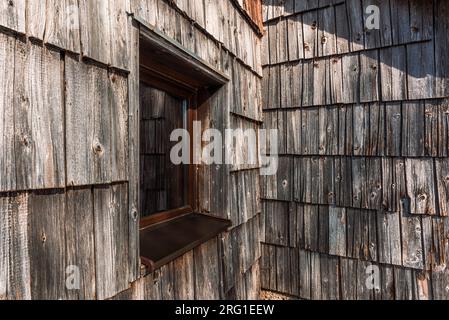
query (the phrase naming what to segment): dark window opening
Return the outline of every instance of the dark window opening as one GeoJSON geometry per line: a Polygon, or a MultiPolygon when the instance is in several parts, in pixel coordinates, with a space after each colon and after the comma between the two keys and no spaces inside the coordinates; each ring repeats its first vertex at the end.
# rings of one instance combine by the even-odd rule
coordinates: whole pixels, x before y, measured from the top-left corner
{"type": "Polygon", "coordinates": [[[189,202],[188,195],[191,191],[189,185],[189,165],[174,165],[170,157],[173,146],[178,143],[170,141],[171,133],[178,129],[188,129],[187,125],[189,120],[188,109],[188,100],[175,97],[165,92],[141,83],[140,87],[141,127],[140,141],[141,145],[140,151],[141,173],[141,214],[143,218],[163,212],[171,211],[192,206],[189,202]]]}
{"type": "MultiPolygon", "coordinates": [[[[208,101],[210,96],[228,81],[228,77],[153,28],[141,23],[140,50],[140,143],[139,147],[140,163],[139,199],[140,207],[140,253],[142,262],[150,272],[177,258],[228,229],[232,225],[230,221],[209,216],[198,211],[198,184],[208,177],[199,177],[196,173],[196,167],[191,164],[175,165],[170,156],[173,147],[180,140],[172,142],[170,137],[174,129],[185,129],[192,135],[193,122],[198,116],[202,117],[204,112],[208,112],[208,101]]],[[[190,159],[192,160],[192,141],[190,141],[190,159]]]]}

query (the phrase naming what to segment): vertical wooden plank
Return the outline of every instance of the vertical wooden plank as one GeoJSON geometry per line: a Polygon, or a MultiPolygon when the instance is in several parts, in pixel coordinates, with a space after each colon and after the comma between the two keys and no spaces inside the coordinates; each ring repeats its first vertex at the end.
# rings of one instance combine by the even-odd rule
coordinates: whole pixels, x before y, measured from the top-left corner
{"type": "Polygon", "coordinates": [[[318,38],[318,56],[325,56],[337,54],[336,24],[335,8],[332,6],[329,7],[325,8],[318,11],[318,23],[319,27],[318,38]]]}
{"type": "Polygon", "coordinates": [[[14,67],[14,62],[16,42],[15,38],[0,33],[0,86],[3,93],[0,102],[0,113],[2,116],[0,119],[0,148],[3,152],[0,153],[0,191],[12,191],[16,189],[16,167],[14,156],[15,154],[14,139],[10,138],[14,136],[14,67]]]}
{"type": "Polygon", "coordinates": [[[83,56],[105,64],[109,64],[112,62],[111,57],[111,38],[110,1],[79,0],[80,12],[81,52],[83,56]],[[97,31],[101,29],[101,33],[97,31]]]}
{"type": "Polygon", "coordinates": [[[350,46],[351,52],[359,51],[365,49],[364,44],[364,26],[363,15],[362,4],[361,0],[347,0],[346,2],[347,14],[349,22],[350,28],[349,26],[350,34],[350,46]]]}
{"type": "Polygon", "coordinates": [[[129,55],[128,36],[129,36],[128,27],[130,27],[128,16],[126,12],[128,0],[109,0],[109,16],[111,49],[110,50],[111,54],[110,61],[112,66],[129,71],[129,64],[130,59],[129,55]]]}
{"type": "Polygon", "coordinates": [[[335,158],[335,172],[336,178],[335,189],[335,193],[336,205],[343,207],[352,206],[353,191],[352,188],[352,163],[351,158],[347,157],[335,158]]]}
{"type": "Polygon", "coordinates": [[[346,209],[342,208],[330,207],[329,210],[329,253],[332,255],[344,257],[346,256],[346,250],[347,246],[346,241],[347,237],[346,232],[346,209]]]}
{"type": "Polygon", "coordinates": [[[409,2],[408,0],[398,0],[396,1],[390,1],[392,28],[392,34],[393,44],[404,44],[410,42],[411,38],[410,25],[409,2]]]}
{"type": "Polygon", "coordinates": [[[330,84],[330,102],[334,104],[341,103],[343,102],[343,87],[342,89],[343,84],[342,79],[343,79],[342,74],[343,73],[342,66],[342,57],[331,57],[329,60],[330,84]]]}
{"type": "Polygon", "coordinates": [[[349,22],[347,14],[346,3],[341,3],[343,4],[338,4],[334,6],[335,10],[335,16],[337,17],[336,22],[336,33],[337,37],[336,42],[336,49],[338,54],[343,54],[349,52],[350,44],[350,39],[349,22]]]}
{"type": "Polygon", "coordinates": [[[380,288],[381,290],[381,296],[382,300],[394,300],[395,298],[394,277],[394,271],[393,267],[387,266],[381,266],[380,270],[381,272],[381,284],[380,288]]]}
{"type": "MultiPolygon", "coordinates": [[[[80,53],[81,46],[80,41],[80,22],[78,1],[74,0],[68,0],[60,1],[52,0],[48,1],[45,9],[46,13],[45,27],[45,31],[43,40],[50,45],[76,53],[80,53]]],[[[39,28],[38,29],[37,35],[40,35],[39,28]]],[[[30,8],[36,8],[35,4],[30,8]]],[[[42,11],[38,9],[38,14],[42,11]]],[[[84,17],[85,20],[88,17],[84,17]]]]}
{"type": "Polygon", "coordinates": [[[265,204],[265,215],[266,237],[265,241],[269,244],[283,246],[288,246],[289,242],[289,214],[288,203],[284,202],[276,201],[266,201],[265,204]]]}
{"type": "Polygon", "coordinates": [[[324,255],[328,255],[330,248],[330,220],[329,213],[330,207],[325,205],[321,205],[318,209],[318,236],[317,234],[318,242],[318,252],[324,255]]]}
{"type": "Polygon", "coordinates": [[[404,267],[410,268],[423,269],[424,267],[424,258],[422,234],[422,230],[421,219],[418,217],[413,217],[408,215],[404,215],[401,219],[402,241],[402,263],[404,267]]]}
{"type": "Polygon", "coordinates": [[[319,251],[319,243],[318,239],[319,233],[319,215],[318,206],[308,205],[304,207],[304,237],[305,245],[304,249],[315,252],[319,251]]]}
{"type": "Polygon", "coordinates": [[[381,209],[382,203],[382,178],[381,174],[382,167],[381,158],[373,157],[369,157],[366,162],[366,179],[368,179],[367,186],[367,204],[366,209],[381,209]]]}
{"type": "Polygon", "coordinates": [[[410,102],[406,103],[403,103],[403,109],[402,113],[403,117],[402,146],[402,155],[412,157],[420,157],[424,156],[424,152],[425,128],[425,107],[423,102],[410,102]]]}
{"type": "Polygon", "coordinates": [[[355,105],[353,108],[353,143],[354,149],[353,154],[357,156],[366,155],[368,154],[369,134],[370,126],[369,119],[370,121],[369,114],[369,105],[355,105]]]}
{"type": "Polygon", "coordinates": [[[443,100],[445,101],[441,101],[441,104],[439,108],[438,124],[438,142],[439,156],[443,157],[447,157],[449,154],[449,105],[447,100],[443,100]]]}
{"type": "Polygon", "coordinates": [[[109,84],[109,94],[111,113],[111,181],[116,182],[129,180],[128,171],[128,114],[129,106],[128,101],[129,97],[128,92],[128,82],[125,77],[115,72],[111,72],[108,74],[109,84]]]}
{"type": "Polygon", "coordinates": [[[378,245],[379,247],[379,262],[384,264],[402,266],[401,251],[401,243],[400,220],[400,213],[382,213],[378,212],[377,215],[378,245]]]}
{"type": "Polygon", "coordinates": [[[277,42],[278,58],[277,62],[279,63],[289,61],[289,59],[288,52],[289,54],[288,45],[288,40],[287,24],[286,19],[283,19],[279,20],[276,26],[277,38],[277,42]]]}
{"type": "Polygon", "coordinates": [[[64,186],[65,179],[64,168],[63,106],[61,61],[60,54],[30,43],[25,44],[17,40],[15,64],[15,98],[14,103],[15,149],[17,180],[17,188],[21,190],[49,188],[56,188],[64,186]]]}
{"type": "Polygon", "coordinates": [[[291,61],[305,58],[304,57],[304,45],[303,36],[302,19],[302,15],[295,15],[297,16],[288,17],[287,20],[288,43],[289,55],[289,60],[291,61]]]}
{"type": "Polygon", "coordinates": [[[308,251],[299,250],[299,264],[300,284],[299,293],[301,298],[306,299],[311,299],[312,295],[311,280],[311,253],[308,251]]]}
{"type": "Polygon", "coordinates": [[[340,261],[341,283],[342,300],[353,301],[357,299],[357,260],[341,258],[340,261]]]}
{"type": "Polygon", "coordinates": [[[385,105],[377,103],[374,103],[369,106],[370,131],[369,144],[368,142],[367,154],[373,156],[385,156],[385,139],[386,135],[385,130],[385,105]]]}
{"type": "Polygon", "coordinates": [[[357,300],[373,300],[374,296],[374,290],[367,286],[368,275],[367,270],[368,267],[371,266],[371,263],[366,261],[358,261],[356,270],[357,274],[357,286],[356,288],[357,300]]]}
{"type": "Polygon", "coordinates": [[[368,200],[366,178],[367,180],[367,167],[366,158],[354,158],[352,161],[352,181],[353,207],[358,208],[367,208],[368,205],[367,200],[368,200]]]}
{"type": "Polygon", "coordinates": [[[3,221],[0,225],[0,289],[0,300],[2,301],[7,299],[7,292],[9,273],[9,253],[10,233],[9,229],[10,225],[11,206],[9,202],[9,197],[3,195],[0,199],[0,221],[3,221]]]}
{"type": "Polygon", "coordinates": [[[445,159],[436,159],[436,167],[437,187],[438,211],[441,216],[447,217],[449,214],[449,162],[446,157],[445,159]]]}
{"type": "Polygon", "coordinates": [[[310,11],[303,14],[303,38],[304,42],[303,46],[304,50],[304,58],[308,59],[313,58],[317,56],[318,44],[318,18],[317,11],[310,11]]]}
{"type": "Polygon", "coordinates": [[[401,156],[402,154],[401,150],[402,130],[402,107],[401,103],[385,103],[386,115],[386,156],[401,156]]]}
{"type": "MultiPolygon", "coordinates": [[[[437,101],[431,101],[429,102],[425,102],[423,107],[425,110],[425,131],[424,152],[426,156],[435,157],[439,156],[439,130],[440,132],[439,123],[439,114],[440,108],[437,101]]],[[[440,139],[444,141],[444,138],[440,139]]]]}
{"type": "Polygon", "coordinates": [[[67,55],[65,68],[66,86],[66,146],[67,172],[67,181],[68,185],[76,186],[96,184],[105,184],[111,181],[111,111],[109,104],[108,76],[106,70],[92,65],[79,62],[67,55]]]}
{"type": "Polygon", "coordinates": [[[406,74],[407,74],[406,46],[396,46],[394,47],[385,48],[380,50],[380,57],[381,87],[382,97],[383,101],[390,101],[405,100],[407,96],[407,79],[406,74]]]}
{"type": "Polygon", "coordinates": [[[330,103],[330,95],[326,89],[330,87],[330,80],[328,66],[328,59],[319,59],[314,61],[313,62],[313,105],[315,106],[320,105],[324,105],[330,103]]]}
{"type": "Polygon", "coordinates": [[[321,285],[321,267],[320,263],[321,261],[321,257],[319,253],[313,252],[310,255],[310,276],[311,282],[310,280],[311,292],[311,300],[321,300],[322,298],[322,289],[323,289],[321,285]]]}
{"type": "Polygon", "coordinates": [[[435,85],[435,68],[434,59],[428,59],[434,56],[434,46],[433,42],[423,43],[411,44],[407,46],[407,58],[408,90],[408,95],[409,99],[425,99],[434,97],[435,85]],[[417,61],[421,61],[421,63],[416,63],[417,61]]]}
{"type": "Polygon", "coordinates": [[[433,160],[407,159],[406,162],[406,170],[407,192],[410,202],[410,211],[412,214],[429,215],[437,215],[436,202],[436,188],[434,178],[434,164],[433,160]]]}
{"type": "Polygon", "coordinates": [[[363,0],[364,18],[366,22],[369,16],[365,10],[368,6],[373,5],[377,6],[380,10],[380,29],[366,30],[365,33],[365,49],[377,48],[383,46],[390,46],[392,41],[391,20],[390,4],[389,1],[376,0],[372,1],[367,0],[363,0]]]}
{"type": "Polygon", "coordinates": [[[394,278],[395,296],[396,300],[411,300],[415,299],[414,292],[412,276],[412,269],[396,268],[395,266],[394,271],[394,278]]]}
{"type": "Polygon", "coordinates": [[[218,248],[217,239],[214,239],[194,250],[195,276],[195,299],[200,300],[214,300],[219,299],[219,291],[220,293],[219,284],[219,261],[217,252],[218,248]]]}
{"type": "Polygon", "coordinates": [[[319,155],[319,132],[318,134],[319,126],[319,109],[313,109],[303,109],[301,112],[301,117],[302,125],[301,129],[302,149],[302,155],[319,155]]]}
{"type": "Polygon", "coordinates": [[[0,26],[1,26],[19,33],[24,35],[26,31],[26,0],[15,0],[13,1],[3,1],[0,5],[0,26]]]}
{"type": "Polygon", "coordinates": [[[342,57],[343,82],[343,103],[355,103],[359,101],[360,75],[360,71],[359,54],[349,54],[342,57]]]}
{"type": "Polygon", "coordinates": [[[434,37],[435,47],[435,55],[436,75],[435,73],[436,81],[436,90],[435,95],[439,97],[448,96],[449,94],[449,62],[447,58],[447,49],[449,46],[449,35],[447,31],[449,28],[449,22],[446,18],[449,14],[449,9],[446,3],[441,0],[436,0],[435,2],[435,33],[434,37]]]}
{"type": "Polygon", "coordinates": [[[261,279],[263,288],[269,290],[276,290],[276,260],[275,247],[273,246],[263,244],[262,249],[263,253],[262,258],[261,279]]]}
{"type": "Polygon", "coordinates": [[[30,229],[29,234],[30,258],[31,284],[31,291],[33,299],[42,300],[50,300],[67,299],[66,282],[66,254],[64,226],[65,198],[64,193],[58,192],[50,192],[46,193],[35,193],[30,196],[29,203],[29,219],[30,229]]]}
{"type": "Polygon", "coordinates": [[[293,271],[289,268],[291,267],[290,262],[289,248],[285,247],[276,247],[276,260],[277,264],[276,271],[276,280],[277,286],[276,291],[288,294],[292,293],[291,292],[291,287],[290,276],[293,271]]]}
{"type": "Polygon", "coordinates": [[[370,102],[379,100],[379,83],[378,50],[370,50],[372,51],[367,51],[360,54],[360,102],[370,102]]]}
{"type": "Polygon", "coordinates": [[[128,188],[127,184],[121,184],[108,187],[96,187],[94,190],[94,217],[95,239],[95,258],[97,299],[106,299],[112,297],[118,293],[127,289],[129,284],[128,279],[128,243],[128,188]]]}
{"type": "Polygon", "coordinates": [[[132,23],[132,19],[130,17],[128,23],[130,24],[128,28],[128,41],[130,61],[130,73],[128,79],[128,100],[129,104],[128,109],[128,155],[129,195],[129,206],[128,210],[129,220],[129,272],[130,270],[129,278],[130,282],[137,279],[140,265],[139,240],[139,235],[140,199],[139,197],[140,193],[139,187],[140,179],[140,156],[139,152],[140,140],[140,111],[139,76],[139,28],[132,23]]]}
{"type": "Polygon", "coordinates": [[[338,155],[338,108],[319,108],[319,155],[338,155]]]}
{"type": "Polygon", "coordinates": [[[291,111],[287,111],[284,113],[286,118],[286,130],[287,144],[286,148],[287,154],[291,155],[300,154],[301,148],[301,134],[300,136],[301,131],[300,127],[301,121],[301,110],[293,110],[291,111]]]}
{"type": "Polygon", "coordinates": [[[26,9],[28,17],[27,20],[27,35],[32,39],[44,40],[45,29],[46,27],[46,20],[47,12],[46,14],[47,6],[47,1],[26,1],[26,9]]]}
{"type": "Polygon", "coordinates": [[[338,117],[339,121],[338,126],[339,124],[338,133],[339,138],[338,151],[338,155],[352,155],[354,147],[353,144],[353,106],[346,106],[338,109],[338,113],[339,113],[338,117]]]}
{"type": "Polygon", "coordinates": [[[431,40],[433,36],[433,27],[434,22],[433,7],[433,1],[428,1],[410,0],[410,22],[411,40],[416,41],[431,40]]]}
{"type": "Polygon", "coordinates": [[[30,237],[29,232],[29,198],[28,194],[12,194],[4,195],[0,200],[0,216],[2,220],[0,240],[0,267],[2,271],[0,278],[0,299],[21,300],[28,300],[32,298],[31,293],[30,249],[31,246],[29,242],[30,237]]]}
{"type": "Polygon", "coordinates": [[[194,274],[193,252],[190,252],[179,258],[174,262],[174,271],[175,293],[175,299],[180,300],[193,300],[195,297],[194,274]]]}
{"type": "Polygon", "coordinates": [[[278,37],[278,33],[277,24],[273,22],[269,22],[271,23],[266,27],[268,31],[269,43],[269,54],[270,52],[269,58],[270,65],[278,63],[279,59],[279,54],[278,37]]]}
{"type": "Polygon", "coordinates": [[[91,188],[86,189],[80,189],[68,190],[66,194],[66,208],[64,218],[64,229],[66,240],[67,259],[66,268],[70,266],[79,268],[80,272],[80,290],[67,290],[67,299],[96,300],[95,258],[94,224],[93,207],[93,194],[91,188]]]}

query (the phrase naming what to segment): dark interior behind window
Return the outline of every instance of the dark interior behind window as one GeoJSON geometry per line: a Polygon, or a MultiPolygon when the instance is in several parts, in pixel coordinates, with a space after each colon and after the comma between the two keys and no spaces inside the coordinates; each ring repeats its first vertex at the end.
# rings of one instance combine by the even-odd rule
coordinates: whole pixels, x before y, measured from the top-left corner
{"type": "Polygon", "coordinates": [[[184,165],[174,165],[170,158],[171,149],[177,142],[170,142],[170,134],[177,129],[186,129],[187,117],[187,104],[185,100],[174,97],[165,92],[141,83],[140,89],[141,101],[141,146],[140,150],[141,164],[141,199],[142,217],[147,217],[154,214],[178,209],[188,205],[188,168],[184,165]]]}

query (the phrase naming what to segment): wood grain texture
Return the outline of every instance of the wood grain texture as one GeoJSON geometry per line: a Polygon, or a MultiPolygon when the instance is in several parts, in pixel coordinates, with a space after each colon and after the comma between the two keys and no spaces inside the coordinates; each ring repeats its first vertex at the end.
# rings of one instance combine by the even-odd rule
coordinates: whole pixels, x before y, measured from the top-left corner
{"type": "Polygon", "coordinates": [[[3,93],[0,99],[0,113],[2,116],[0,119],[0,147],[3,151],[0,156],[0,190],[4,192],[16,190],[16,167],[14,139],[10,139],[15,135],[14,128],[14,69],[10,68],[14,63],[16,42],[15,38],[0,34],[0,67],[2,71],[0,78],[0,84],[3,89],[3,93]]]}
{"type": "Polygon", "coordinates": [[[98,187],[94,188],[94,205],[95,255],[96,287],[98,299],[105,299],[113,297],[118,293],[127,289],[129,284],[128,279],[128,231],[128,188],[127,184],[121,184],[108,187],[98,187]]]}
{"type": "Polygon", "coordinates": [[[58,53],[30,43],[26,44],[17,40],[16,45],[14,84],[15,82],[14,109],[14,119],[15,135],[14,139],[16,170],[16,188],[20,190],[51,188],[58,188],[64,186],[65,177],[64,168],[63,101],[62,78],[62,62],[58,53]]]}
{"type": "Polygon", "coordinates": [[[0,26],[4,27],[20,34],[25,34],[26,30],[26,0],[15,0],[13,1],[3,1],[0,5],[0,26]]]}

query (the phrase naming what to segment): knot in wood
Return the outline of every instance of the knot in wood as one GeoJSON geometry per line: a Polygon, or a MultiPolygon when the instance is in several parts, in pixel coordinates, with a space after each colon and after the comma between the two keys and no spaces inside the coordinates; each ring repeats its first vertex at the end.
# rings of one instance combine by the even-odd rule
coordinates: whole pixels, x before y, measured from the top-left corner
{"type": "Polygon", "coordinates": [[[13,7],[14,7],[14,1],[13,0],[9,0],[8,2],[8,6],[13,7]]]}
{"type": "Polygon", "coordinates": [[[282,185],[285,189],[288,185],[288,181],[287,180],[283,180],[282,185]]]}
{"type": "Polygon", "coordinates": [[[426,201],[427,199],[427,195],[425,194],[419,194],[418,196],[418,200],[422,202],[426,201]]]}
{"type": "Polygon", "coordinates": [[[29,147],[31,145],[31,141],[29,137],[25,135],[22,138],[22,143],[25,147],[29,147]]]}
{"type": "Polygon", "coordinates": [[[42,231],[41,238],[42,243],[46,243],[47,239],[47,237],[44,231],[43,233],[42,231]]]}
{"type": "Polygon", "coordinates": [[[313,30],[317,29],[317,23],[315,20],[311,25],[311,29],[313,30]]]}
{"type": "Polygon", "coordinates": [[[321,41],[322,44],[326,44],[328,40],[326,36],[322,36],[321,41]]]}
{"type": "Polygon", "coordinates": [[[417,33],[419,30],[420,29],[416,26],[411,26],[411,31],[417,33]]]}
{"type": "Polygon", "coordinates": [[[103,152],[103,145],[102,147],[101,143],[97,142],[93,144],[93,150],[96,155],[101,155],[103,152]]]}
{"type": "Polygon", "coordinates": [[[131,217],[133,221],[137,221],[138,217],[138,213],[136,209],[133,209],[131,213],[131,217]]]}

